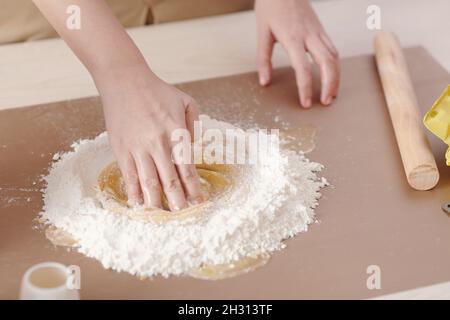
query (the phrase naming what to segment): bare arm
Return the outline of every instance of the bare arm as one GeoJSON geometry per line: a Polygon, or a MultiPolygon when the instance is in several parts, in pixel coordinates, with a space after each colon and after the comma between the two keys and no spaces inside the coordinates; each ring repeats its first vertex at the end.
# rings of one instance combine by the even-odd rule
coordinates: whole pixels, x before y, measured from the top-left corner
{"type": "Polygon", "coordinates": [[[98,76],[101,72],[105,72],[118,67],[121,68],[138,64],[145,64],[145,60],[140,52],[118,20],[114,16],[105,1],[93,0],[33,0],[34,2],[60,35],[67,43],[93,76],[98,76]],[[75,5],[81,8],[81,18],[82,24],[80,30],[72,30],[66,27],[66,21],[69,15],[66,11],[70,5],[75,5]]]}
{"type": "Polygon", "coordinates": [[[186,207],[188,202],[197,203],[202,200],[199,182],[195,168],[192,164],[173,164],[171,152],[171,133],[176,129],[192,129],[194,120],[198,118],[196,105],[191,97],[160,80],[150,69],[141,53],[103,0],[34,0],[35,3],[90,72],[99,91],[103,104],[105,119],[110,141],[126,183],[128,196],[132,204],[145,202],[146,206],[161,207],[161,186],[166,194],[171,210],[178,210],[186,207]],[[81,30],[72,30],[66,27],[67,11],[68,5],[78,5],[81,10],[81,30]]]}

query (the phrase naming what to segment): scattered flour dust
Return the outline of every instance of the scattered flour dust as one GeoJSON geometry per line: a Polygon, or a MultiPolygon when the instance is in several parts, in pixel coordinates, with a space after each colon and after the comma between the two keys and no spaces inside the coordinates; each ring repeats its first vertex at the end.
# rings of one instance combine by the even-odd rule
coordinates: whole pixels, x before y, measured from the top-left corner
{"type": "MultiPolygon", "coordinates": [[[[245,257],[253,257],[284,248],[283,240],[306,231],[309,224],[315,221],[313,209],[317,206],[321,188],[327,185],[326,180],[315,175],[323,168],[320,164],[309,161],[303,154],[283,149],[279,152],[270,152],[258,165],[249,165],[236,184],[222,197],[217,198],[215,204],[204,218],[194,223],[175,221],[163,224],[147,223],[130,220],[127,216],[111,213],[104,209],[96,197],[97,176],[102,169],[114,160],[106,132],[91,140],[83,140],[73,144],[73,151],[57,155],[49,173],[45,178],[47,184],[44,194],[44,208],[40,215],[45,223],[69,233],[76,239],[78,251],[101,262],[104,267],[127,272],[142,277],[180,275],[205,265],[215,265],[231,263],[245,257]]],[[[201,116],[203,128],[231,129],[230,124],[201,116]]]]}

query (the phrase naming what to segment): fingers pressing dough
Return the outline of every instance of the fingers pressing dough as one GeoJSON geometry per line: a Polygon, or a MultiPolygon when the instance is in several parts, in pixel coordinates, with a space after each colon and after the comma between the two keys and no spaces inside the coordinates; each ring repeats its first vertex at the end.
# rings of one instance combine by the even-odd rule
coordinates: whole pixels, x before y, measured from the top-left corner
{"type": "Polygon", "coordinates": [[[211,200],[223,193],[230,184],[231,179],[229,166],[225,165],[202,164],[197,166],[197,171],[200,178],[200,183],[202,192],[206,200],[205,202],[179,211],[173,212],[169,211],[169,207],[167,199],[163,194],[162,201],[163,209],[155,208],[131,208],[128,204],[128,199],[125,185],[118,163],[114,162],[104,168],[100,173],[98,177],[98,187],[100,191],[99,200],[104,208],[119,214],[126,214],[130,219],[146,222],[165,222],[200,217],[207,206],[211,204],[211,200]]]}
{"type": "MultiPolygon", "coordinates": [[[[185,209],[174,212],[170,211],[167,199],[163,194],[161,201],[164,209],[156,208],[133,208],[129,206],[125,183],[117,162],[113,162],[105,167],[100,173],[98,177],[98,199],[104,208],[114,213],[127,215],[130,219],[143,222],[163,223],[167,223],[171,221],[180,221],[192,218],[200,218],[209,204],[216,198],[223,194],[233,181],[233,166],[222,164],[210,164],[204,163],[195,165],[199,176],[201,189],[204,197],[206,201],[200,204],[191,206],[185,209]]],[[[269,259],[269,254],[264,254],[253,257],[245,257],[232,263],[216,265],[204,264],[200,267],[192,270],[187,274],[190,276],[198,279],[209,280],[217,280],[224,279],[240,275],[251,271],[266,264],[269,259]]],[[[46,235],[49,240],[56,245],[71,246],[76,246],[76,241],[67,233],[54,227],[49,227],[46,231],[46,235]]]]}

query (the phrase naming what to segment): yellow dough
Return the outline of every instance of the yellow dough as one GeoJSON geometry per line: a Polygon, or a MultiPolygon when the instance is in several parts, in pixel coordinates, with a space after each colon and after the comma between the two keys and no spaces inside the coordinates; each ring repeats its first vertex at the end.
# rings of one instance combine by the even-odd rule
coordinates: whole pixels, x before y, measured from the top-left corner
{"type": "Polygon", "coordinates": [[[214,265],[204,265],[197,269],[191,270],[189,273],[190,276],[198,279],[209,280],[219,280],[228,278],[240,275],[245,273],[250,272],[266,264],[270,257],[267,253],[256,257],[245,257],[233,263],[228,264],[214,265]]]}
{"type": "MultiPolygon", "coordinates": [[[[121,173],[117,163],[113,162],[104,168],[100,173],[98,177],[98,186],[102,196],[99,199],[103,207],[113,212],[126,215],[131,219],[146,222],[150,222],[165,223],[171,221],[182,220],[201,217],[204,212],[206,207],[213,202],[215,197],[219,196],[229,187],[232,182],[235,171],[232,166],[221,164],[206,164],[204,163],[196,165],[197,171],[200,177],[201,184],[201,188],[206,200],[204,203],[176,212],[172,212],[168,210],[167,200],[163,195],[163,209],[155,208],[145,208],[138,210],[129,207],[125,186],[121,173]]],[[[256,257],[245,257],[240,260],[233,263],[220,265],[204,265],[197,269],[191,270],[188,274],[195,278],[207,280],[217,280],[236,276],[253,270],[265,264],[269,260],[269,255],[261,255],[256,257]]]]}
{"type": "MultiPolygon", "coordinates": [[[[171,212],[168,208],[167,200],[163,195],[163,209],[151,208],[144,208],[137,210],[128,206],[128,199],[120,170],[116,162],[113,162],[105,167],[100,173],[98,177],[98,188],[100,192],[98,198],[104,208],[118,214],[126,214],[130,219],[145,222],[167,223],[167,222],[201,217],[205,211],[204,209],[209,205],[228,188],[233,181],[236,169],[229,165],[217,164],[206,164],[204,163],[196,165],[197,171],[200,177],[202,191],[207,200],[203,203],[177,212],[171,212]]],[[[240,275],[254,270],[266,264],[270,257],[267,253],[253,257],[245,257],[230,264],[212,265],[205,264],[198,268],[190,271],[188,275],[194,278],[205,280],[217,280],[224,279],[240,275]]],[[[45,235],[54,245],[73,247],[77,246],[77,241],[68,233],[53,226],[46,228],[45,235]]]]}
{"type": "Polygon", "coordinates": [[[163,209],[155,208],[130,208],[128,204],[128,199],[122,175],[117,163],[113,162],[104,168],[100,173],[98,177],[98,186],[101,193],[99,199],[104,208],[116,213],[123,214],[134,220],[145,222],[155,222],[159,223],[184,220],[190,218],[198,218],[202,216],[205,208],[209,205],[214,198],[224,192],[231,183],[233,170],[228,165],[204,164],[197,165],[197,171],[200,178],[202,192],[207,200],[203,203],[175,212],[169,211],[169,207],[165,196],[162,197],[163,209]]]}
{"type": "Polygon", "coordinates": [[[45,231],[45,235],[48,240],[56,246],[74,247],[77,245],[77,241],[68,233],[61,229],[59,229],[53,226],[49,226],[45,231]]]}

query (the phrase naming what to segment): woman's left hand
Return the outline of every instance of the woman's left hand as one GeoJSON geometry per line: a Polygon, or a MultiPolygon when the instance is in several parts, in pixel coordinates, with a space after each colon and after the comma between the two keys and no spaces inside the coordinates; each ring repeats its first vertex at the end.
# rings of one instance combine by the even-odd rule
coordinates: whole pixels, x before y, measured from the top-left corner
{"type": "Polygon", "coordinates": [[[276,41],[280,42],[287,52],[295,71],[300,103],[305,108],[311,107],[313,91],[311,63],[307,53],[311,54],[314,61],[319,67],[321,79],[321,95],[320,100],[323,105],[330,105],[338,95],[340,71],[337,51],[314,12],[308,0],[256,0],[255,9],[257,19],[258,35],[258,68],[260,84],[264,86],[268,85],[272,79],[272,66],[271,61],[273,48],[276,41]]]}

